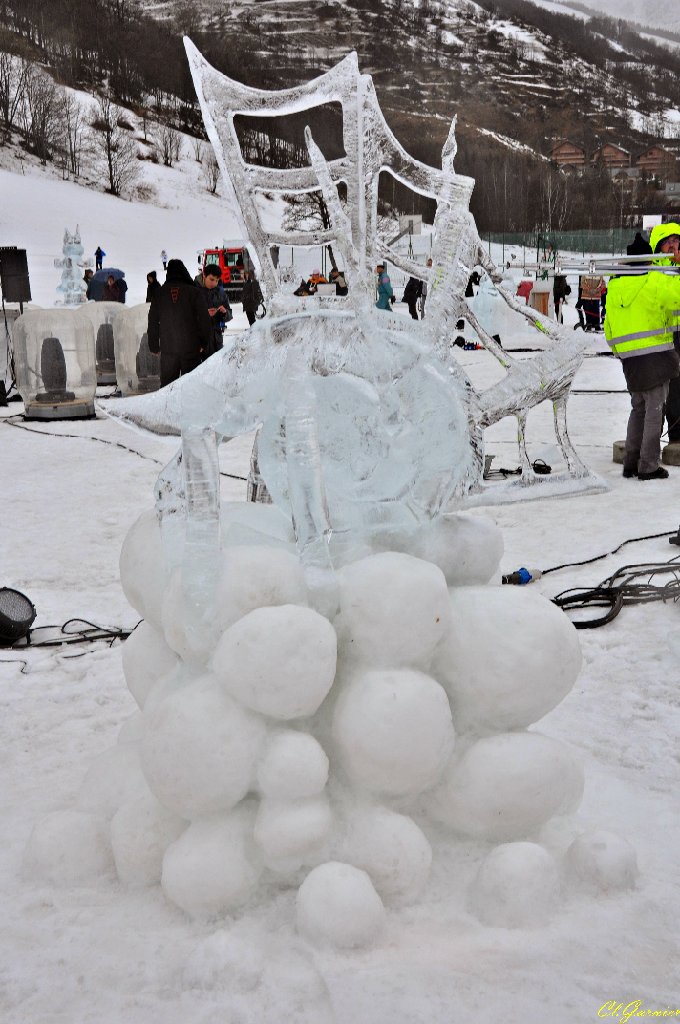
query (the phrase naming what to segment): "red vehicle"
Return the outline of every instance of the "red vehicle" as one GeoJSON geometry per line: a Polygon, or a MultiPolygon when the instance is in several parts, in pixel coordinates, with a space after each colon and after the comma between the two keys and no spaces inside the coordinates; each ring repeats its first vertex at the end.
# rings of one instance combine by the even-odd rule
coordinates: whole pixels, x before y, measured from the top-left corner
{"type": "Polygon", "coordinates": [[[227,291],[230,301],[240,301],[242,284],[244,279],[244,271],[250,271],[254,269],[246,247],[234,243],[234,246],[208,248],[198,252],[198,261],[201,272],[207,264],[218,264],[221,271],[222,281],[227,291]]]}

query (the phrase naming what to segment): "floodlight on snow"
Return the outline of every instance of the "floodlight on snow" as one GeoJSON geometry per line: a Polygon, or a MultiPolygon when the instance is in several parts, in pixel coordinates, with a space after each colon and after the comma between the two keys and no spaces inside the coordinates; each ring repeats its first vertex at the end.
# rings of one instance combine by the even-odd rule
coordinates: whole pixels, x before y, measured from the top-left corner
{"type": "Polygon", "coordinates": [[[20,592],[9,588],[0,588],[0,646],[10,645],[25,636],[28,632],[36,616],[36,609],[30,600],[20,592]]]}
{"type": "Polygon", "coordinates": [[[147,331],[149,304],[143,303],[125,310],[115,318],[113,327],[116,376],[118,387],[123,397],[148,393],[160,389],[160,356],[151,352],[149,348],[147,331]]]}
{"type": "Polygon", "coordinates": [[[96,381],[98,385],[109,385],[117,383],[114,347],[114,320],[126,312],[121,303],[103,301],[99,302],[88,302],[77,309],[76,315],[86,318],[93,325],[95,338],[96,370],[96,381]]]}
{"type": "Polygon", "coordinates": [[[17,319],[14,326],[14,350],[17,388],[24,401],[26,419],[55,419],[95,417],[94,400],[96,388],[95,356],[93,330],[90,320],[77,315],[70,310],[30,310],[17,319]]]}

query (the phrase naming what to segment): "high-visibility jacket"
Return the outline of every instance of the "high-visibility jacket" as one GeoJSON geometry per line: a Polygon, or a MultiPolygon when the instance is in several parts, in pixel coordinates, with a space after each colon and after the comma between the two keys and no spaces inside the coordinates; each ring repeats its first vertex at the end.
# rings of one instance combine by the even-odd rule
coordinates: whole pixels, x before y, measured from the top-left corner
{"type": "Polygon", "coordinates": [[[608,287],[606,316],[604,325],[605,337],[613,352],[621,358],[628,387],[633,391],[649,390],[678,375],[680,361],[674,346],[673,330],[680,308],[680,276],[652,272],[645,275],[612,278],[608,287]]]}

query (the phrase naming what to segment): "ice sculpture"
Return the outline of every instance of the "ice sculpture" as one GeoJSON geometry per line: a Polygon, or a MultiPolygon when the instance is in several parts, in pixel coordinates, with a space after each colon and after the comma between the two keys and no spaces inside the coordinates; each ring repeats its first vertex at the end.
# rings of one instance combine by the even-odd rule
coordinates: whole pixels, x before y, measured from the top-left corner
{"type": "MultiPolygon", "coordinates": [[[[346,949],[376,941],[387,922],[385,908],[415,901],[427,883],[434,843],[469,842],[472,857],[485,842],[491,852],[469,892],[460,894],[484,923],[516,927],[537,923],[556,906],[564,833],[552,845],[546,823],[577,808],[583,784],[581,769],[567,746],[530,728],[570,692],[582,663],[576,631],[563,614],[537,594],[486,585],[498,571],[503,541],[494,525],[473,515],[446,510],[480,490],[481,428],[494,414],[450,355],[449,339],[460,314],[475,322],[462,296],[475,263],[501,278],[482,252],[468,205],[473,182],[454,173],[455,137],[451,129],[438,171],[410,159],[384,124],[369,77],[359,75],[354,54],[311,85],[272,94],[226,82],[186,43],[209,134],[254,249],[273,314],[183,379],[156,394],[112,403],[117,415],[153,430],[182,433],[181,450],[158,478],[156,511],[143,514],[126,537],[120,563],[123,591],[145,621],[123,647],[124,677],[142,713],[123,727],[118,745],[91,768],[78,797],[78,808],[38,823],[27,848],[26,867],[35,875],[55,879],[54,854],[73,849],[74,835],[88,847],[83,874],[107,871],[106,827],[118,876],[129,884],[161,884],[168,899],[197,919],[232,914],[280,887],[297,887],[297,928],[309,941],[346,949]],[[426,322],[375,311],[370,277],[377,258],[389,256],[409,273],[426,273],[389,249],[377,232],[377,175],[387,165],[399,179],[438,201],[426,322]],[[279,293],[269,247],[298,237],[264,232],[251,193],[322,188],[333,228],[299,237],[335,241],[350,286],[349,297],[310,299],[304,309],[279,293]],[[344,106],[346,157],[327,163],[307,132],[310,168],[294,172],[248,167],[236,155],[235,112],[289,112],[333,100],[344,106]],[[217,440],[261,426],[258,461],[274,504],[220,503],[217,440]],[[343,208],[335,187],[345,180],[350,202],[343,208]]],[[[597,857],[598,842],[572,826],[577,844],[570,859],[579,884],[604,878],[614,889],[635,883],[634,853],[625,848],[626,871],[615,872],[616,855],[597,857]]],[[[508,367],[508,384],[495,403],[522,416],[538,373],[510,361],[481,325],[474,324],[486,346],[508,367]]],[[[507,297],[507,305],[558,341],[562,331],[507,297]]],[[[555,346],[554,396],[561,397],[569,379],[555,346]]],[[[588,478],[586,469],[572,460],[570,473],[588,478]]]]}
{"type": "Polygon", "coordinates": [[[93,265],[90,258],[83,259],[84,249],[81,240],[78,225],[74,234],[65,229],[63,244],[63,256],[54,260],[55,267],[62,268],[61,280],[56,289],[60,296],[56,303],[66,306],[72,306],[79,305],[86,301],[86,287],[83,278],[83,271],[93,265]]]}

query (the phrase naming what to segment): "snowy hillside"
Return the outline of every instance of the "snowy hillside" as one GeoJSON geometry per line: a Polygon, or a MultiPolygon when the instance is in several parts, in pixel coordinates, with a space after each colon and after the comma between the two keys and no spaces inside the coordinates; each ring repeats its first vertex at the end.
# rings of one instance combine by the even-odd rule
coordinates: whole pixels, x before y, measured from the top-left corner
{"type": "MultiPolygon", "coordinates": [[[[680,14],[672,5],[663,0],[556,0],[563,7],[584,11],[601,12],[613,18],[627,19],[641,26],[664,29],[673,32],[680,32],[680,14]]],[[[540,6],[546,5],[544,0],[533,0],[540,6]]]]}

